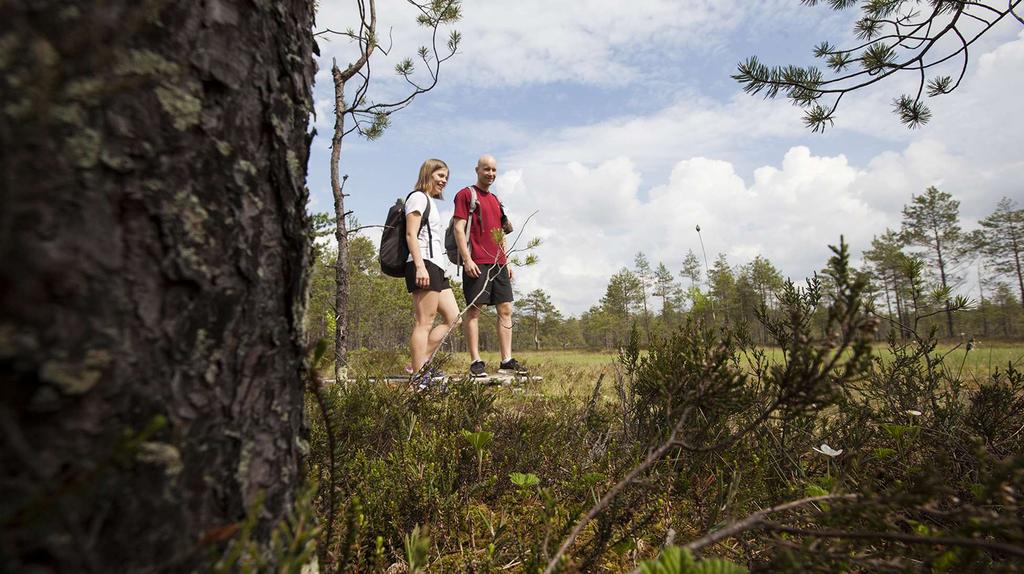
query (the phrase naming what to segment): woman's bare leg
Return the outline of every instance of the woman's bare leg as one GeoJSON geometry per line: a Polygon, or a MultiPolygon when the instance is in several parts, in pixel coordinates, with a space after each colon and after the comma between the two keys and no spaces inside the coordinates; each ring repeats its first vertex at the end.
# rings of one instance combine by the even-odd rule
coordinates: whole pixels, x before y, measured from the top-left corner
{"type": "Polygon", "coordinates": [[[414,372],[419,371],[430,355],[429,341],[434,318],[437,312],[440,293],[423,289],[418,289],[412,292],[415,322],[410,339],[410,344],[412,359],[412,365],[414,372]]]}
{"type": "Polygon", "coordinates": [[[441,314],[443,319],[442,323],[434,327],[430,332],[428,343],[428,356],[433,353],[450,330],[456,328],[459,318],[459,313],[457,301],[451,289],[447,289],[437,294],[439,295],[437,309],[441,314]]]}

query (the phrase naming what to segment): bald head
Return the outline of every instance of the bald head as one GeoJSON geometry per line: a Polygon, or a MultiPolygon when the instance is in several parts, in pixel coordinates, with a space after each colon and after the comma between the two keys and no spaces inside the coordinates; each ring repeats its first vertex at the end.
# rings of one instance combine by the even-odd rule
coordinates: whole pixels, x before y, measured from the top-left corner
{"type": "Polygon", "coordinates": [[[493,156],[485,154],[480,157],[475,170],[478,178],[476,184],[481,189],[487,191],[496,178],[496,161],[493,156]]]}

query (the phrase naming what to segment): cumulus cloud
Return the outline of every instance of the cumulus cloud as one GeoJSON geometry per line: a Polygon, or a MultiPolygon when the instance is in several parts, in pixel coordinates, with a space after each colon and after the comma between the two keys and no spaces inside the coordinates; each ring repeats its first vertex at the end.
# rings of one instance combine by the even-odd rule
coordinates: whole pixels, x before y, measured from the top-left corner
{"type": "MultiPolygon", "coordinates": [[[[571,2],[552,2],[548,0],[494,0],[464,3],[464,18],[454,27],[465,32],[459,57],[451,61],[445,72],[448,82],[496,87],[563,82],[600,86],[623,85],[660,72],[638,63],[669,60],[682,48],[694,53],[718,48],[730,32],[742,24],[748,34],[764,29],[792,25],[794,19],[819,22],[832,20],[828,10],[805,10],[786,0],[770,0],[754,3],[731,0],[645,0],[641,6],[618,0],[579,0],[571,2]]],[[[404,0],[378,0],[378,21],[383,45],[390,48],[391,55],[380,58],[379,70],[390,70],[400,58],[414,54],[417,47],[430,41],[415,21],[417,11],[404,0]]],[[[322,3],[317,16],[318,27],[343,30],[358,23],[355,7],[349,3],[322,3]]],[[[323,68],[317,78],[318,83],[329,83],[329,62],[334,56],[341,62],[351,61],[356,49],[343,39],[327,36],[321,42],[323,68]]]]}
{"type": "Polygon", "coordinates": [[[537,268],[521,272],[518,289],[545,288],[568,312],[579,313],[599,300],[609,276],[623,266],[629,266],[638,251],[678,272],[687,250],[701,253],[695,226],[700,224],[709,256],[725,252],[733,264],[745,263],[760,253],[785,270],[809,272],[820,267],[827,255],[827,244],[837,242],[839,233],[845,232],[851,241],[867,244],[873,232],[886,224],[887,216],[860,199],[855,183],[864,176],[843,158],[814,156],[807,147],[794,147],[785,154],[779,167],[768,166],[758,169],[753,182],[745,182],[727,161],[698,157],[677,162],[668,180],[643,194],[642,176],[630,160],[621,158],[606,161],[589,168],[577,163],[506,173],[496,184],[510,211],[519,215],[535,205],[539,210],[525,234],[542,238],[537,268]]]}
{"type": "MultiPolygon", "coordinates": [[[[965,226],[990,213],[1001,196],[1021,198],[1018,176],[1024,166],[1018,141],[1024,122],[1012,112],[1024,86],[1024,34],[981,56],[979,66],[958,92],[942,100],[933,127],[905,135],[900,148],[883,151],[855,166],[843,154],[814,154],[814,145],[790,145],[744,180],[735,167],[735,158],[743,156],[737,142],[746,136],[756,142],[791,135],[795,120],[774,104],[740,97],[721,104],[706,100],[680,103],[647,117],[621,118],[564,130],[510,156],[515,170],[502,175],[496,185],[515,214],[540,210],[526,233],[543,238],[537,269],[521,272],[518,288],[525,291],[540,287],[550,292],[555,302],[573,314],[584,311],[601,297],[609,276],[623,266],[630,266],[637,250],[677,271],[688,248],[700,253],[694,225],[701,224],[709,258],[723,251],[734,265],[744,263],[760,253],[791,277],[802,278],[821,268],[828,255],[827,245],[836,243],[842,233],[858,253],[869,246],[872,236],[900,225],[902,207],[931,184],[958,197],[965,226]],[[675,156],[667,181],[644,182],[645,167],[675,156]],[[759,116],[762,120],[748,132],[743,127],[759,116]],[[716,151],[714,158],[699,152],[702,148],[716,151]]],[[[874,115],[887,114],[887,108],[877,107],[874,115]]]]}

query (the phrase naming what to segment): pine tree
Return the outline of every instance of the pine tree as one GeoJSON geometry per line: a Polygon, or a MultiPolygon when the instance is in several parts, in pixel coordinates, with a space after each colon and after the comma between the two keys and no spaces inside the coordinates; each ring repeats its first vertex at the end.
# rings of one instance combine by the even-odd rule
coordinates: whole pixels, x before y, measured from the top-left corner
{"type": "Polygon", "coordinates": [[[650,315],[648,305],[648,294],[650,293],[654,278],[651,266],[646,256],[641,252],[637,252],[634,261],[634,274],[639,284],[640,293],[639,298],[641,305],[644,327],[648,337],[651,337],[650,320],[650,315]]]}
{"type": "Polygon", "coordinates": [[[314,75],[313,2],[306,0],[267,2],[142,2],[135,0],[32,2],[3,2],[0,32],[6,55],[0,80],[6,104],[0,119],[4,176],[2,208],[5,229],[0,246],[0,301],[3,393],[0,397],[0,496],[5,516],[0,570],[34,572],[185,572],[210,570],[206,561],[252,509],[252,545],[276,572],[270,532],[293,511],[301,483],[307,348],[302,336],[310,247],[305,180],[314,75]]]}
{"type": "Polygon", "coordinates": [[[908,291],[902,272],[905,255],[902,251],[904,244],[898,233],[887,228],[885,233],[872,239],[871,248],[863,254],[875,282],[880,284],[884,294],[889,318],[896,321],[901,326],[900,331],[901,337],[907,336],[904,299],[908,291]],[[895,316],[892,310],[895,304],[895,316]]]}
{"type": "Polygon", "coordinates": [[[960,282],[954,271],[956,264],[964,252],[966,238],[962,232],[959,223],[959,202],[950,195],[930,185],[922,196],[912,196],[910,203],[903,208],[903,225],[901,235],[908,245],[921,247],[926,260],[933,263],[932,268],[938,271],[942,295],[946,309],[948,336],[952,337],[954,333],[952,307],[951,300],[953,287],[960,282]]]}
{"type": "Polygon", "coordinates": [[[679,286],[675,282],[673,274],[663,262],[660,262],[654,276],[654,284],[653,295],[662,299],[661,318],[665,322],[674,310],[675,302],[679,295],[679,286]]]}
{"type": "Polygon", "coordinates": [[[1022,252],[1024,252],[1024,209],[1018,208],[1015,202],[1005,197],[998,203],[994,213],[978,222],[982,229],[972,236],[972,242],[983,254],[992,270],[1000,274],[1016,277],[1020,302],[1024,307],[1024,274],[1022,274],[1022,252]]]}
{"type": "Polygon", "coordinates": [[[831,71],[825,73],[817,66],[766,66],[755,55],[740,63],[734,78],[751,94],[763,93],[768,99],[783,95],[805,111],[804,123],[816,133],[833,124],[837,108],[845,95],[883,81],[894,75],[906,73],[916,80],[916,89],[893,99],[893,111],[906,126],[913,128],[928,122],[932,115],[923,97],[935,97],[951,93],[959,86],[967,71],[971,45],[1003,20],[1024,24],[1024,19],[1016,11],[1021,0],[1011,0],[998,6],[983,2],[935,1],[924,3],[913,0],[802,0],[808,5],[826,4],[838,11],[859,8],[861,15],[853,27],[858,45],[842,47],[824,41],[815,47],[814,54],[831,71]],[[959,77],[936,75],[928,77],[925,72],[935,73],[937,66],[948,61],[956,62],[959,77]]]}

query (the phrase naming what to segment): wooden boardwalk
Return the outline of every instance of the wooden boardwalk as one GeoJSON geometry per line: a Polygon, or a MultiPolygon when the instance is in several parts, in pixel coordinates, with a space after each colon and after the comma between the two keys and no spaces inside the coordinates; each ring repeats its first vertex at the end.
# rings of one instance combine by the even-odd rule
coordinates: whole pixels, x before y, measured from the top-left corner
{"type": "MultiPolygon", "coordinates": [[[[482,378],[471,377],[465,374],[457,375],[453,374],[440,378],[433,378],[431,384],[446,384],[451,381],[470,380],[481,385],[496,386],[505,386],[543,381],[543,376],[493,374],[482,378]]],[[[407,374],[401,375],[389,375],[381,378],[372,376],[369,381],[395,385],[410,384],[411,376],[407,374]]],[[[336,379],[326,379],[322,382],[328,384],[334,384],[336,379]]],[[[348,379],[349,383],[355,383],[356,379],[348,379]]]]}

